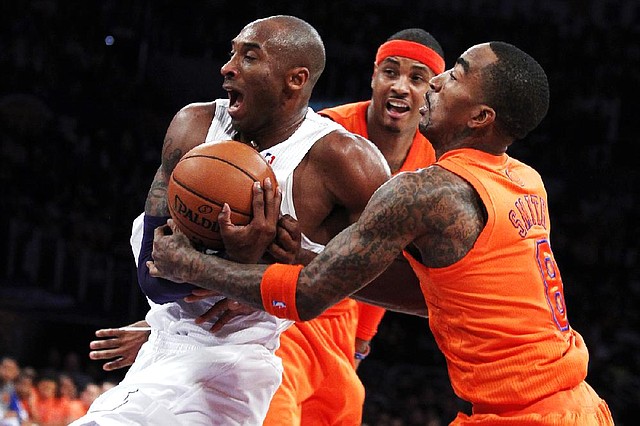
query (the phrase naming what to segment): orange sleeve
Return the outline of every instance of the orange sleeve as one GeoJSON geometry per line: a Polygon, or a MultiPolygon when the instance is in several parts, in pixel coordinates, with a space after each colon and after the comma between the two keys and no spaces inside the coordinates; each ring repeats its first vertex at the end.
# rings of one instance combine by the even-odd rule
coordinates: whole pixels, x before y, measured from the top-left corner
{"type": "Polygon", "coordinates": [[[359,313],[357,331],[356,337],[363,340],[370,341],[377,333],[379,325],[386,311],[386,309],[358,301],[359,313]]]}

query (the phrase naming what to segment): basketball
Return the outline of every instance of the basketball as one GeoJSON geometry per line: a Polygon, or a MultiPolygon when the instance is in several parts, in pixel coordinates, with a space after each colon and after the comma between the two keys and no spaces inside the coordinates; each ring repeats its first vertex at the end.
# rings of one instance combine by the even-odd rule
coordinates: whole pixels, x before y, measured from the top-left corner
{"type": "Polygon", "coordinates": [[[277,182],[273,171],[261,154],[251,147],[238,141],[226,140],[201,144],[193,148],[180,159],[170,177],[167,194],[170,214],[177,226],[198,248],[218,250],[224,248],[217,220],[224,203],[230,206],[232,223],[245,226],[252,218],[252,184],[258,180],[263,185],[265,177],[270,177],[275,190],[277,182]]]}

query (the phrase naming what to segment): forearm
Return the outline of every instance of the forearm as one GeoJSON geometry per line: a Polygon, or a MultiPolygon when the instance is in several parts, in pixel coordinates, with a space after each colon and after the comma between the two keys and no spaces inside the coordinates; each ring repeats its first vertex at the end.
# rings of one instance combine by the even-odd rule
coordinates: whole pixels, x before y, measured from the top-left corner
{"type": "MultiPolygon", "coordinates": [[[[171,255],[171,264],[180,267],[172,269],[172,278],[177,281],[191,283],[199,287],[218,292],[234,300],[257,309],[266,311],[283,318],[305,321],[316,317],[331,306],[346,297],[353,289],[354,281],[350,280],[346,286],[339,285],[333,278],[336,271],[327,270],[325,275],[311,278],[317,269],[312,266],[310,270],[303,269],[300,273],[301,265],[281,265],[290,274],[286,279],[277,274],[264,282],[265,271],[273,265],[257,264],[240,264],[213,256],[206,255],[184,245],[178,244],[171,250],[165,251],[171,255]],[[294,305],[298,312],[293,316],[289,315],[290,311],[274,312],[273,306],[283,303],[290,308],[294,305]],[[263,287],[273,283],[278,282],[267,291],[263,287]],[[292,295],[291,299],[286,297],[283,293],[292,295]]],[[[322,263],[321,253],[311,264],[322,263]]]]}
{"type": "Polygon", "coordinates": [[[166,229],[156,228],[153,249],[153,262],[148,263],[152,276],[164,277],[176,282],[189,283],[217,292],[246,305],[273,313],[281,317],[300,320],[309,320],[319,315],[328,308],[361,288],[374,279],[390,265],[408,243],[408,234],[395,238],[378,238],[386,219],[381,224],[375,214],[370,223],[355,224],[346,229],[328,243],[325,248],[311,263],[301,270],[300,265],[278,266],[240,264],[200,253],[192,247],[187,237],[171,222],[173,233],[167,233],[166,229]],[[262,275],[270,268],[266,278],[262,275]]]}
{"type": "Polygon", "coordinates": [[[365,287],[351,296],[356,300],[397,312],[426,317],[428,316],[428,310],[417,277],[406,260],[399,257],[381,274],[374,280],[365,287]]]}
{"type": "Polygon", "coordinates": [[[301,271],[298,282],[296,303],[300,317],[304,319],[309,319],[319,315],[325,310],[357,291],[379,275],[386,265],[392,261],[394,257],[393,252],[383,245],[371,244],[371,235],[363,234],[352,225],[336,236],[314,260],[301,271]]]}
{"type": "Polygon", "coordinates": [[[261,264],[241,264],[198,252],[189,250],[184,256],[190,260],[184,266],[189,270],[184,272],[188,282],[202,288],[218,292],[234,300],[257,309],[264,310],[260,288],[261,279],[264,272],[269,265],[261,264]]]}
{"type": "Polygon", "coordinates": [[[359,292],[350,296],[355,300],[386,309],[387,310],[406,314],[424,317],[428,317],[428,310],[423,303],[414,303],[410,306],[405,302],[398,304],[390,302],[386,300],[374,299],[367,297],[363,297],[359,292]]]}

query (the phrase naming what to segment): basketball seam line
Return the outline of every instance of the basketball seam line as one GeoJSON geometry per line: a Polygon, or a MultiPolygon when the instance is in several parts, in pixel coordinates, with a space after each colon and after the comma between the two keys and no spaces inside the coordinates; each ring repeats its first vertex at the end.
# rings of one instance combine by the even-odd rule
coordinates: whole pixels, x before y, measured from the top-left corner
{"type": "MultiPolygon", "coordinates": [[[[202,194],[190,188],[183,182],[173,176],[171,177],[175,183],[188,192],[199,197],[204,200],[222,208],[223,204],[217,201],[213,200],[202,194]]],[[[251,212],[247,213],[234,209],[233,208],[233,212],[239,214],[243,216],[251,217],[251,212]]]]}
{"type": "Polygon", "coordinates": [[[249,177],[254,181],[256,181],[256,178],[245,170],[239,167],[235,164],[226,159],[210,155],[196,154],[188,157],[183,158],[181,161],[191,158],[206,158],[215,159],[222,162],[227,164],[242,172],[244,174],[249,177]]]}

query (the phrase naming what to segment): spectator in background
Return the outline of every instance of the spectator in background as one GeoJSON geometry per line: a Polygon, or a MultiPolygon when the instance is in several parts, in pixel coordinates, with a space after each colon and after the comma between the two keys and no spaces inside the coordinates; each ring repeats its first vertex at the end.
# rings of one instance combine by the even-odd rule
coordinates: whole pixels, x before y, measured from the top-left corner
{"type": "Polygon", "coordinates": [[[86,414],[91,404],[102,392],[102,387],[93,382],[90,382],[85,384],[81,390],[78,398],[70,401],[69,404],[70,408],[69,413],[69,422],[80,418],[86,414]]]}
{"type": "Polygon", "coordinates": [[[27,426],[32,424],[36,401],[36,395],[33,380],[33,376],[28,372],[21,372],[15,381],[14,388],[9,400],[8,409],[0,425],[4,426],[13,425],[27,426]]]}
{"type": "Polygon", "coordinates": [[[67,373],[62,373],[58,375],[59,394],[61,398],[67,401],[72,401],[77,399],[78,395],[77,385],[73,379],[67,373]]]}
{"type": "Polygon", "coordinates": [[[70,412],[69,408],[69,404],[66,398],[61,397],[60,393],[59,376],[53,372],[44,372],[37,380],[36,384],[37,396],[34,417],[35,422],[42,426],[67,426],[70,412]]]}
{"type": "Polygon", "coordinates": [[[10,404],[11,398],[14,393],[14,383],[20,371],[18,363],[13,357],[5,356],[0,362],[0,419],[4,419],[6,417],[12,417],[13,415],[10,408],[10,404]]]}
{"type": "Polygon", "coordinates": [[[11,392],[13,389],[15,380],[16,380],[20,372],[20,368],[18,363],[16,359],[10,356],[6,356],[1,359],[0,365],[0,391],[3,395],[7,392],[11,392]]]}
{"type": "Polygon", "coordinates": [[[101,389],[101,393],[103,393],[116,386],[118,384],[112,381],[106,380],[102,382],[100,386],[101,389]]]}

